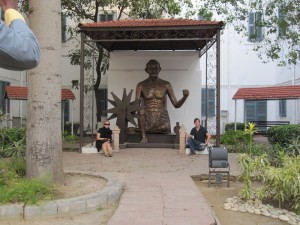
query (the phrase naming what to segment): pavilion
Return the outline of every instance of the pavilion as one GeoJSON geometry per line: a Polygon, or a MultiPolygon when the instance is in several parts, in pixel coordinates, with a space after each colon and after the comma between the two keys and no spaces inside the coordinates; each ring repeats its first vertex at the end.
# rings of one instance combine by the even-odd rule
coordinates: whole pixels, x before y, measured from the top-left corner
{"type": "MultiPolygon", "coordinates": [[[[151,51],[155,50],[168,51],[179,51],[183,50],[194,51],[199,51],[199,58],[206,53],[212,46],[216,45],[215,57],[216,61],[216,145],[219,146],[220,142],[220,39],[221,31],[224,27],[223,21],[211,21],[184,19],[127,19],[121,20],[102,22],[98,22],[79,24],[81,35],[81,61],[84,62],[84,54],[85,46],[87,45],[95,49],[92,43],[97,43],[110,52],[115,51],[151,51]]],[[[83,63],[81,63],[80,76],[80,124],[83,124],[84,118],[83,112],[84,104],[84,68],[83,63]]],[[[83,144],[83,126],[80,126],[80,152],[83,144]]]]}

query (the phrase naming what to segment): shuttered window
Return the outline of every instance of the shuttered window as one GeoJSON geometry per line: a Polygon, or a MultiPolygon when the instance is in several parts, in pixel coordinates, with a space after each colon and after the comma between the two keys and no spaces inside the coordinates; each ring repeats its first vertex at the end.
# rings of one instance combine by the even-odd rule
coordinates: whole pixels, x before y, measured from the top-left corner
{"type": "Polygon", "coordinates": [[[215,90],[214,88],[210,88],[206,89],[207,88],[202,88],[202,92],[201,107],[201,114],[202,116],[206,116],[206,110],[209,117],[210,116],[215,116],[215,98],[216,98],[215,94],[215,90]]]}
{"type": "Polygon", "coordinates": [[[112,21],[114,18],[114,14],[104,13],[102,14],[100,14],[99,17],[99,21],[103,22],[106,21],[112,21]]]}
{"type": "Polygon", "coordinates": [[[285,17],[284,6],[282,6],[278,8],[278,37],[284,37],[286,34],[288,24],[287,23],[285,19],[286,19],[285,17]]]}
{"type": "Polygon", "coordinates": [[[102,111],[101,114],[102,117],[106,117],[107,115],[108,114],[103,111],[106,110],[107,110],[107,89],[100,89],[100,107],[102,111]]]}
{"type": "Polygon", "coordinates": [[[2,7],[0,10],[0,18],[3,22],[4,20],[4,13],[2,7]]]}
{"type": "Polygon", "coordinates": [[[63,104],[63,108],[62,108],[64,115],[63,113],[64,121],[64,122],[69,121],[70,121],[70,104],[69,100],[66,100],[62,102],[63,104]]]}
{"type": "Polygon", "coordinates": [[[262,25],[262,13],[260,12],[253,12],[249,13],[248,31],[248,41],[253,42],[259,42],[263,40],[262,25]]]}
{"type": "Polygon", "coordinates": [[[62,41],[63,43],[67,41],[67,19],[66,15],[62,15],[61,18],[61,31],[62,29],[61,33],[62,37],[62,41]]]}
{"type": "Polygon", "coordinates": [[[5,94],[5,90],[6,86],[8,86],[11,84],[8,82],[4,81],[0,81],[0,99],[1,103],[0,106],[0,110],[2,110],[2,113],[9,113],[9,101],[7,101],[8,106],[7,104],[6,106],[6,102],[4,98],[5,94]]]}
{"type": "Polygon", "coordinates": [[[253,121],[266,121],[267,119],[267,101],[263,100],[265,101],[245,101],[245,106],[246,122],[253,121]]]}
{"type": "Polygon", "coordinates": [[[285,100],[279,100],[279,116],[282,117],[286,117],[287,115],[287,101],[285,100]]]}

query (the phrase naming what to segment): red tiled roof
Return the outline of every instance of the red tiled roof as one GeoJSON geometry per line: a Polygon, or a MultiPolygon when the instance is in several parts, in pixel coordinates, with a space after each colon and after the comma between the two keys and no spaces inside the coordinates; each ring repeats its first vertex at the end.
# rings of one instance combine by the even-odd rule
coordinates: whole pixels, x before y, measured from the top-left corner
{"type": "Polygon", "coordinates": [[[221,21],[207,21],[203,20],[181,19],[126,19],[124,20],[117,20],[101,22],[96,22],[80,24],[79,25],[80,28],[109,28],[109,27],[113,28],[140,27],[171,27],[192,26],[212,26],[220,25],[221,27],[225,24],[221,21]]]}
{"type": "MultiPolygon", "coordinates": [[[[5,90],[5,98],[16,100],[27,100],[28,96],[28,87],[20,86],[7,86],[5,90]]],[[[63,88],[61,93],[62,99],[63,100],[74,100],[75,98],[75,96],[71,90],[63,88]]]]}
{"type": "Polygon", "coordinates": [[[238,90],[233,97],[233,99],[257,100],[269,100],[290,99],[299,99],[300,97],[300,85],[290,85],[288,86],[276,86],[268,87],[248,88],[242,88],[238,89],[238,90]]]}

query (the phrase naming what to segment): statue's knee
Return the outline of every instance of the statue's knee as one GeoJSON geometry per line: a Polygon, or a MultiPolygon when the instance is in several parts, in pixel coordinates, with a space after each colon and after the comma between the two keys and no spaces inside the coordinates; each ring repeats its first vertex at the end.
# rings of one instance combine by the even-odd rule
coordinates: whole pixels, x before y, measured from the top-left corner
{"type": "Polygon", "coordinates": [[[157,129],[160,131],[166,133],[170,133],[171,132],[170,127],[166,124],[162,125],[157,129]]]}
{"type": "Polygon", "coordinates": [[[140,115],[143,116],[145,115],[145,110],[143,109],[142,108],[139,112],[140,115]]]}

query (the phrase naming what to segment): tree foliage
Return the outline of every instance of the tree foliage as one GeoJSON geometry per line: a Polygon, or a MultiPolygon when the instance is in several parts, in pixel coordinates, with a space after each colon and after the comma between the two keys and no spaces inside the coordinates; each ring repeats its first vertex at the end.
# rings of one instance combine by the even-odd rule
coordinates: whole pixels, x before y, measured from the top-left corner
{"type": "Polygon", "coordinates": [[[255,25],[261,27],[264,35],[263,40],[255,44],[253,49],[255,50],[263,62],[276,61],[279,66],[288,66],[297,64],[300,57],[300,36],[299,32],[300,16],[300,0],[215,0],[205,1],[201,0],[202,5],[206,8],[216,13],[225,23],[232,25],[237,32],[246,36],[248,36],[248,28],[247,24],[250,12],[259,12],[262,16],[261,22],[257,22],[255,25]]]}

